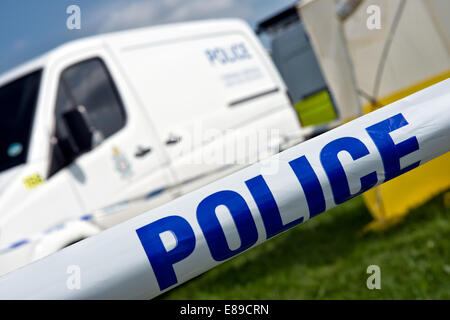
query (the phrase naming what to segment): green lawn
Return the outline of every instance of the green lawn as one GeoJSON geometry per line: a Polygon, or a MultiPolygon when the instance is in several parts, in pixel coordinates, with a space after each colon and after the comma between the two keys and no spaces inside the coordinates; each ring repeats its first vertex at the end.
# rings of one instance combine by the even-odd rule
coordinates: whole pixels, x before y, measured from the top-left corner
{"type": "Polygon", "coordinates": [[[164,295],[163,299],[450,299],[450,207],[444,205],[444,195],[441,194],[419,208],[413,210],[401,224],[383,232],[363,234],[361,229],[372,220],[363,203],[362,197],[358,197],[282,234],[255,248],[219,266],[164,295]],[[373,264],[379,265],[381,269],[381,290],[369,290],[366,286],[367,276],[366,267],[373,264]]]}

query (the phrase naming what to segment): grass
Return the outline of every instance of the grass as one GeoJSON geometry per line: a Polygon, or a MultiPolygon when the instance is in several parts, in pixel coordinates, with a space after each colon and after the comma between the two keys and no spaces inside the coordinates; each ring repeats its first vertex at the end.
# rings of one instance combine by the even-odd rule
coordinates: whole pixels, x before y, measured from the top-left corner
{"type": "Polygon", "coordinates": [[[444,193],[419,208],[412,210],[402,223],[383,232],[363,234],[362,228],[372,220],[360,196],[335,208],[260,245],[165,294],[162,299],[450,299],[450,207],[444,204],[444,193]],[[381,267],[381,290],[369,290],[366,286],[366,280],[370,275],[366,273],[367,266],[374,264],[381,267]]]}

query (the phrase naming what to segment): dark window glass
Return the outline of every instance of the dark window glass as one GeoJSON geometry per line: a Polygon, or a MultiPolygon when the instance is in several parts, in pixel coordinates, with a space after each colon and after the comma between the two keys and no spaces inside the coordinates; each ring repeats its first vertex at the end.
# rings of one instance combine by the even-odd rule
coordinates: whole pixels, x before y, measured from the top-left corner
{"type": "Polygon", "coordinates": [[[55,120],[56,118],[54,133],[54,138],[52,141],[53,146],[52,151],[52,158],[50,166],[49,177],[56,173],[62,168],[68,165],[73,158],[74,142],[70,140],[70,135],[69,135],[65,124],[62,120],[62,113],[73,107],[73,103],[69,97],[62,81],[60,81],[58,89],[55,111],[55,120]]]}
{"type": "MultiPolygon", "coordinates": [[[[61,80],[65,86],[67,98],[71,99],[73,105],[83,105],[86,109],[93,126],[103,134],[104,138],[107,138],[122,128],[125,124],[125,118],[122,105],[116,89],[106,68],[100,59],[97,58],[88,60],[72,66],[68,68],[62,73],[61,80]]],[[[64,102],[67,109],[68,103],[64,102]]]]}
{"type": "Polygon", "coordinates": [[[38,94],[42,70],[39,70],[18,79],[5,85],[0,88],[0,147],[0,171],[6,170],[12,167],[25,163],[29,147],[29,143],[38,94]]]}
{"type": "Polygon", "coordinates": [[[125,124],[125,116],[124,109],[116,88],[103,62],[99,58],[94,58],[71,66],[64,70],[60,78],[55,109],[55,138],[53,152],[53,157],[50,169],[49,176],[51,176],[63,167],[67,166],[73,158],[73,141],[71,141],[66,127],[62,119],[62,114],[66,111],[77,106],[82,105],[86,108],[91,123],[96,130],[100,131],[105,139],[121,129],[125,124]]]}

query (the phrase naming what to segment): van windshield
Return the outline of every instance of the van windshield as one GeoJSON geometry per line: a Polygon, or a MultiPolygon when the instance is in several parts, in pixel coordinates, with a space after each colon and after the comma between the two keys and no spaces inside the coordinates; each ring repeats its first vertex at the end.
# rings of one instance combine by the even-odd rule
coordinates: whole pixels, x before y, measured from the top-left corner
{"type": "Polygon", "coordinates": [[[0,87],[0,172],[21,164],[25,163],[27,154],[32,127],[41,76],[42,70],[38,70],[0,87]]]}

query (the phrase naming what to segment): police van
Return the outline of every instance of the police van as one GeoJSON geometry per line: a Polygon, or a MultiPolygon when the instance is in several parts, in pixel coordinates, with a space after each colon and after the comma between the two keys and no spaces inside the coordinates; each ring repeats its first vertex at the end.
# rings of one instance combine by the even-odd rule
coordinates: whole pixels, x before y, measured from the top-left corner
{"type": "Polygon", "coordinates": [[[1,134],[0,143],[0,275],[83,239],[261,159],[304,140],[305,134],[291,105],[285,86],[272,62],[251,29],[243,21],[226,19],[196,22],[138,29],[97,36],[70,42],[1,76],[0,81],[1,134]]]}

